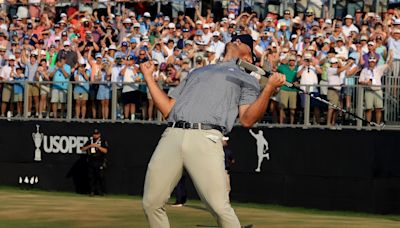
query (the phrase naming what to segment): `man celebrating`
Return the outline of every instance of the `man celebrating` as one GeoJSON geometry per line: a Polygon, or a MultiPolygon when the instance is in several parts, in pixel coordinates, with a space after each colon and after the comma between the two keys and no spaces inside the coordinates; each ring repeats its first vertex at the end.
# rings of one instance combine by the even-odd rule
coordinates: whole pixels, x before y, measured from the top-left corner
{"type": "Polygon", "coordinates": [[[250,127],[259,119],[266,110],[271,93],[285,82],[285,75],[275,74],[269,79],[269,83],[260,94],[260,88],[256,78],[245,73],[236,65],[235,60],[240,56],[243,60],[252,62],[253,41],[250,35],[240,35],[235,37],[227,45],[224,62],[219,64],[211,65],[193,70],[168,97],[158,86],[151,75],[154,68],[152,62],[141,63],[140,67],[155,103],[164,116],[168,118],[169,123],[149,163],[144,186],[143,205],[150,227],[157,228],[169,227],[169,222],[164,207],[174,187],[181,177],[183,168],[185,168],[191,177],[202,200],[208,207],[220,226],[226,228],[236,228],[241,226],[230,204],[226,189],[226,177],[224,165],[224,156],[222,144],[222,136],[231,130],[238,114],[243,126],[250,127]]]}

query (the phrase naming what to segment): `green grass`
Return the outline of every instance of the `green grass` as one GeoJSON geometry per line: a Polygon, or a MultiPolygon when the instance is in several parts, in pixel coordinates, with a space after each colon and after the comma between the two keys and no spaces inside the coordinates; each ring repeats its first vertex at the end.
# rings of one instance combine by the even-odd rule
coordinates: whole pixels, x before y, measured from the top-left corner
{"type": "MultiPolygon", "coordinates": [[[[0,187],[0,227],[28,227],[69,227],[148,227],[141,205],[141,198],[137,196],[119,195],[109,195],[105,197],[91,197],[63,192],[50,192],[38,190],[24,190],[7,187],[0,187]]],[[[254,227],[319,227],[323,228],[350,227],[400,227],[400,215],[380,215],[361,213],[337,211],[326,211],[278,206],[274,205],[233,203],[234,208],[242,224],[254,224],[254,227]]],[[[211,215],[205,209],[204,205],[199,200],[189,200],[187,206],[180,208],[173,208],[168,205],[166,206],[172,228],[202,227],[216,227],[216,223],[211,215]]]]}

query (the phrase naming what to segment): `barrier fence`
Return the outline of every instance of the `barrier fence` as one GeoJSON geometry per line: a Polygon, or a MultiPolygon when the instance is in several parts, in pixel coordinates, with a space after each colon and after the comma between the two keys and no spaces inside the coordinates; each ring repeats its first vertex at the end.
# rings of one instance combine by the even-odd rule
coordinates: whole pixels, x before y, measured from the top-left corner
{"type": "MultiPolygon", "coordinates": [[[[82,83],[73,81],[67,82],[32,82],[26,81],[18,81],[2,82],[0,86],[2,89],[2,106],[0,119],[19,120],[39,119],[63,121],[77,121],[81,122],[90,121],[108,122],[147,121],[160,122],[164,121],[161,115],[155,107],[148,109],[152,104],[149,94],[144,83],[134,83],[135,87],[139,88],[138,99],[135,103],[136,108],[135,119],[130,115],[124,115],[123,91],[122,86],[132,86],[133,84],[118,82],[90,83],[91,88],[87,91],[88,99],[84,105],[86,108],[86,118],[77,117],[77,101],[82,99],[73,91],[77,86],[82,87],[82,83]],[[54,85],[64,83],[66,89],[62,91],[66,97],[66,103],[57,103],[57,118],[54,118],[54,114],[52,110],[51,96],[54,85]],[[93,89],[94,85],[102,85],[109,94],[108,104],[104,106],[101,105],[101,101],[97,99],[97,95],[98,91],[93,89]],[[39,93],[39,97],[31,97],[32,91],[36,89],[39,93]],[[19,87],[20,94],[16,93],[15,87],[19,87]],[[103,108],[108,115],[103,115],[103,108]],[[95,108],[96,114],[91,111],[95,108]],[[149,116],[149,109],[151,113],[149,116]]],[[[299,92],[297,96],[297,106],[295,114],[295,123],[289,126],[308,128],[306,127],[314,127],[325,128],[328,106],[310,97],[299,92]]],[[[384,102],[383,113],[383,120],[388,128],[398,128],[400,123],[399,88],[399,79],[396,77],[386,77],[385,81],[385,85],[381,86],[383,93],[383,97],[377,96],[384,102]]],[[[364,96],[365,90],[370,90],[370,88],[362,85],[347,85],[341,87],[340,97],[341,107],[365,119],[365,105],[364,96]]],[[[344,113],[338,112],[337,123],[337,128],[355,128],[359,129],[367,127],[361,120],[357,120],[353,117],[344,113]]],[[[262,125],[277,125],[277,119],[274,119],[274,111],[269,108],[264,116],[258,123],[262,125]]],[[[321,92],[318,96],[327,100],[327,96],[322,91],[327,91],[327,85],[299,85],[306,91],[311,91],[312,87],[316,87],[321,92]]],[[[286,126],[289,122],[289,111],[285,109],[286,115],[285,122],[278,126],[286,126]]],[[[270,101],[279,106],[279,94],[270,101]]],[[[161,85],[166,92],[171,88],[167,85],[161,85]]],[[[374,115],[372,115],[372,121],[374,121],[374,115]]]]}

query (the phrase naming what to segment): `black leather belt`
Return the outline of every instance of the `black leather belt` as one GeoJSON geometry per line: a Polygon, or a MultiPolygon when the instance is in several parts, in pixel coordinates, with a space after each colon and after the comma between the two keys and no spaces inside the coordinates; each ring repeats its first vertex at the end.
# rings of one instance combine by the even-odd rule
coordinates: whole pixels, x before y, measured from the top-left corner
{"type": "Polygon", "coordinates": [[[220,131],[222,134],[226,128],[218,125],[208,124],[196,123],[192,123],[184,121],[179,121],[177,122],[168,122],[168,127],[174,128],[191,129],[211,130],[214,129],[220,131]]]}

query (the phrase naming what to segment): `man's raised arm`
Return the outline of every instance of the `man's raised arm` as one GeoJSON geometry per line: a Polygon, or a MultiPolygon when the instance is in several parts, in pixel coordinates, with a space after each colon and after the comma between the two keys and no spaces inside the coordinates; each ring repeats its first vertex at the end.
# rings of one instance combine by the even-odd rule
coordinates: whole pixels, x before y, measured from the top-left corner
{"type": "Polygon", "coordinates": [[[173,107],[175,103],[175,99],[170,98],[158,85],[153,78],[154,64],[150,61],[144,63],[140,64],[140,69],[143,74],[151,95],[156,106],[160,111],[165,118],[168,117],[169,114],[173,107]]]}

